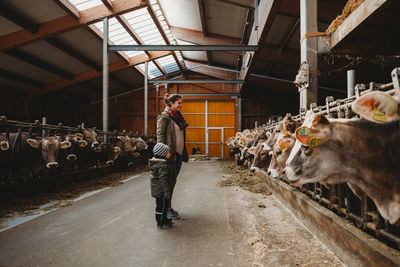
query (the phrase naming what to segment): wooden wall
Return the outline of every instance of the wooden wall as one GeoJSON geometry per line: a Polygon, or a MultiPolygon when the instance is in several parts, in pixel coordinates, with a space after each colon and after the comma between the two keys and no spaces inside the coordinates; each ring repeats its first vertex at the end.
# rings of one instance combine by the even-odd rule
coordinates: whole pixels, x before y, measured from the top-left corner
{"type": "Polygon", "coordinates": [[[255,122],[260,125],[267,123],[270,117],[285,116],[287,112],[296,115],[299,111],[299,96],[293,93],[274,91],[270,91],[269,93],[256,97],[243,97],[242,102],[242,128],[244,129],[248,128],[251,129],[255,127],[255,122]]]}
{"type": "MultiPolygon", "coordinates": [[[[109,126],[109,130],[123,130],[141,133],[144,133],[144,90],[141,88],[110,99],[109,104],[110,115],[109,126]]],[[[173,94],[174,93],[224,93],[237,93],[237,86],[230,84],[169,84],[167,88],[160,84],[158,94],[155,86],[149,86],[148,119],[149,134],[155,134],[156,128],[156,122],[157,116],[165,107],[165,103],[163,100],[165,93],[173,94]]],[[[84,119],[85,125],[89,126],[95,126],[101,128],[102,122],[102,101],[94,104],[82,106],[81,114],[85,114],[84,119]]],[[[232,99],[231,97],[211,96],[185,96],[183,101],[206,100],[221,100],[232,99]]],[[[209,79],[209,77],[194,75],[189,75],[187,79],[209,79]]]]}

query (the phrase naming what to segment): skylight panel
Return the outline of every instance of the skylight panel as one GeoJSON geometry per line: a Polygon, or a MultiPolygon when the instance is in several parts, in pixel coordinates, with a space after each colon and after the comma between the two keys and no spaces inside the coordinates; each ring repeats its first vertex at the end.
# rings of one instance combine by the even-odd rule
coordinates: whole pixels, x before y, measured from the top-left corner
{"type": "Polygon", "coordinates": [[[79,11],[81,11],[98,6],[103,5],[102,1],[100,0],[69,0],[70,3],[79,11]]]}
{"type": "MultiPolygon", "coordinates": [[[[148,65],[148,77],[151,79],[158,77],[163,76],[163,75],[160,71],[151,60],[150,62],[149,60],[148,65]]],[[[139,64],[138,67],[142,70],[143,74],[145,70],[145,65],[143,64],[139,64]]]]}

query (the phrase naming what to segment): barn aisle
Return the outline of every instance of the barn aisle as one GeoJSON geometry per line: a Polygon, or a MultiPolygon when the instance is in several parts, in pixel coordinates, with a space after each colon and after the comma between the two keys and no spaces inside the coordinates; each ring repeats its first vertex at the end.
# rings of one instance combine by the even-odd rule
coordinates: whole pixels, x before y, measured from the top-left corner
{"type": "Polygon", "coordinates": [[[154,217],[154,202],[149,193],[148,172],[117,187],[111,188],[77,202],[70,206],[61,208],[4,232],[0,233],[0,266],[46,266],[50,265],[63,266],[270,266],[319,265],[334,266],[343,265],[319,241],[290,215],[273,196],[264,196],[255,194],[236,188],[221,188],[217,184],[222,175],[219,161],[197,161],[185,164],[179,177],[174,197],[173,205],[181,214],[182,220],[176,220],[173,229],[162,230],[156,229],[154,217]],[[264,205],[261,209],[260,202],[264,205]]]}

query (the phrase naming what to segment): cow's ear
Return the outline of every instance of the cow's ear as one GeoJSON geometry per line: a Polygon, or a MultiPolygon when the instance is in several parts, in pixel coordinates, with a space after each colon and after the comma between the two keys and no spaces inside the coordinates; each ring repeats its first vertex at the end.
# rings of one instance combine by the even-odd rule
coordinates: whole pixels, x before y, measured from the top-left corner
{"type": "Polygon", "coordinates": [[[121,148],[117,147],[113,147],[113,151],[114,153],[118,153],[121,152],[121,148]]]}
{"type": "Polygon", "coordinates": [[[277,142],[278,147],[278,151],[285,151],[290,145],[290,141],[286,139],[283,138],[281,139],[277,142]]]}
{"type": "Polygon", "coordinates": [[[62,143],[61,141],[61,149],[66,149],[70,147],[71,147],[71,142],[67,141],[63,141],[62,143]]]}
{"type": "Polygon", "coordinates": [[[31,147],[39,149],[38,148],[40,147],[41,141],[34,139],[29,139],[31,138],[27,139],[27,141],[26,141],[31,147]]]}
{"type": "Polygon", "coordinates": [[[248,153],[252,155],[256,155],[255,154],[256,147],[253,146],[248,149],[248,153]]]}
{"type": "Polygon", "coordinates": [[[318,127],[318,125],[326,125],[330,123],[326,117],[322,115],[317,115],[319,116],[316,116],[312,123],[312,127],[318,127]]]}
{"type": "Polygon", "coordinates": [[[383,92],[376,91],[368,93],[362,96],[352,103],[352,110],[366,119],[372,121],[381,123],[400,120],[400,102],[393,97],[383,92]]]}
{"type": "Polygon", "coordinates": [[[88,142],[84,140],[79,140],[78,143],[79,147],[86,147],[88,144],[88,142]]]}
{"type": "Polygon", "coordinates": [[[304,126],[299,128],[296,131],[296,138],[303,144],[307,146],[314,147],[315,147],[325,142],[329,139],[329,137],[326,130],[315,129],[311,129],[307,127],[304,126]]]}
{"type": "Polygon", "coordinates": [[[82,133],[77,133],[75,134],[76,138],[80,139],[84,139],[82,138],[84,137],[82,133]]]}

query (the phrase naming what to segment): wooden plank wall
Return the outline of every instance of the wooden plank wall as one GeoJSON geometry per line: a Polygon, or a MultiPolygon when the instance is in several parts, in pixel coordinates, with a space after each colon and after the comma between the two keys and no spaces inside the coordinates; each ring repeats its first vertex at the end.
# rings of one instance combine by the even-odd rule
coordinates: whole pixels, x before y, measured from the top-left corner
{"type": "MultiPolygon", "coordinates": [[[[110,115],[109,130],[115,130],[113,129],[142,133],[144,132],[144,89],[138,89],[129,93],[110,99],[109,104],[110,115]]],[[[159,91],[157,95],[155,86],[149,86],[148,122],[149,134],[155,134],[156,128],[156,123],[157,115],[165,108],[164,95],[168,92],[169,94],[178,93],[237,93],[237,86],[232,84],[169,84],[166,90],[163,84],[159,86],[159,91]]],[[[89,126],[95,126],[101,128],[102,122],[102,101],[95,104],[82,106],[82,113],[85,114],[85,124],[89,126]]],[[[206,99],[213,100],[232,100],[232,97],[210,96],[185,96],[183,101],[206,100],[206,99]]],[[[189,75],[187,79],[208,79],[210,78],[198,75],[189,75]]]]}

